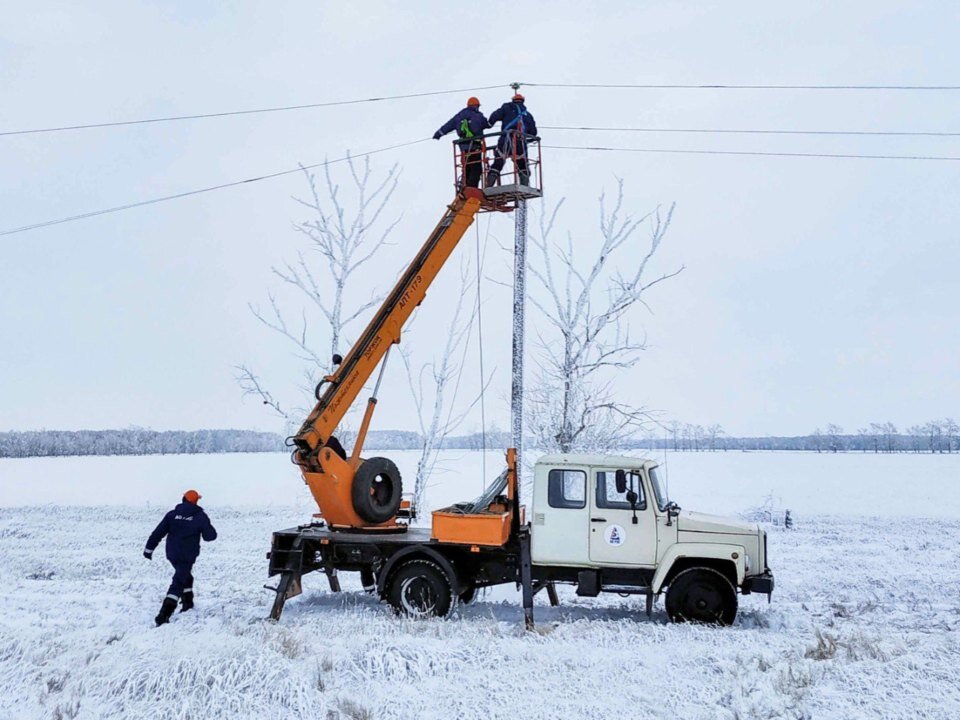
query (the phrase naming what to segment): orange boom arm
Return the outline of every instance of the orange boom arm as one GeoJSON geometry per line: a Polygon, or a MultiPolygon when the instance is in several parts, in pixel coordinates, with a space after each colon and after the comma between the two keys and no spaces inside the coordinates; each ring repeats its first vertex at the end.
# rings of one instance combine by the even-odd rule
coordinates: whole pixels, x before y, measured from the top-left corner
{"type": "Polygon", "coordinates": [[[429,287],[471,224],[482,203],[483,193],[479,189],[467,188],[447,209],[444,215],[352,348],[334,373],[324,378],[330,384],[293,439],[296,449],[294,457],[324,516],[330,523],[357,526],[368,524],[354,514],[349,501],[349,494],[352,477],[360,463],[359,455],[372,407],[373,399],[350,459],[345,461],[325,446],[391,345],[400,341],[401,331],[415,309],[423,300],[429,287]]]}

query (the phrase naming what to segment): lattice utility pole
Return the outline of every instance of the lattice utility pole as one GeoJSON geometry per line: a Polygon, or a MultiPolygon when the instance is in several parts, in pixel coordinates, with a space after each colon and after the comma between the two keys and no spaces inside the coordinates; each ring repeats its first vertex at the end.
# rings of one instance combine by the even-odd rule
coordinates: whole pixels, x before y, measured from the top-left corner
{"type": "Polygon", "coordinates": [[[514,213],[515,223],[513,311],[512,364],[511,420],[512,445],[517,451],[516,469],[519,488],[521,469],[523,434],[523,373],[526,259],[527,229],[527,203],[525,199],[519,199],[514,213]]]}

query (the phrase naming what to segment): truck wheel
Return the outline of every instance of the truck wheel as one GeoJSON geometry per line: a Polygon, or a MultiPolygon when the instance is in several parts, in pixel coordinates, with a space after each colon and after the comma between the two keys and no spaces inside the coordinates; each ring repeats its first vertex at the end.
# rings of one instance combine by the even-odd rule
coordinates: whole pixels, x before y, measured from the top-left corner
{"type": "Polygon", "coordinates": [[[397,613],[419,618],[432,616],[443,617],[450,611],[454,601],[454,595],[450,580],[440,566],[430,560],[418,559],[404,563],[392,574],[387,592],[387,598],[397,613]]]}
{"type": "Polygon", "coordinates": [[[395,464],[387,458],[376,457],[365,460],[359,467],[354,477],[352,488],[352,499],[355,511],[362,519],[375,524],[385,523],[396,516],[401,502],[402,489],[400,473],[395,464]]]}
{"type": "Polygon", "coordinates": [[[737,613],[737,597],[735,588],[723,574],[711,568],[703,567],[694,567],[681,572],[672,579],[666,597],[666,610],[671,620],[675,622],[691,621],[724,625],[732,625],[737,613]]]}

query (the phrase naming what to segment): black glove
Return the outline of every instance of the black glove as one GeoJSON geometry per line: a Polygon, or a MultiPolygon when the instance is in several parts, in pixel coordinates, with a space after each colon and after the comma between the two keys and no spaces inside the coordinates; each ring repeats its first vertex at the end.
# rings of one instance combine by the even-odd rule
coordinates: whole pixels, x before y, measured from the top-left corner
{"type": "Polygon", "coordinates": [[[145,549],[143,553],[143,557],[149,560],[152,560],[152,551],[148,550],[145,549]]]}
{"type": "Polygon", "coordinates": [[[433,135],[433,139],[438,140],[440,140],[442,136],[442,134],[439,130],[433,135]]]}

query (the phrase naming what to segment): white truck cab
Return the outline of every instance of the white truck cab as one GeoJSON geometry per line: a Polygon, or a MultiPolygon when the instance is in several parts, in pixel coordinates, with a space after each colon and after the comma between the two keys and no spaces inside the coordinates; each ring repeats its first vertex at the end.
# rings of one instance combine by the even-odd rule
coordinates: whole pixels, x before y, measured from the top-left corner
{"type": "Polygon", "coordinates": [[[670,501],[653,460],[619,456],[585,455],[546,455],[536,463],[532,497],[531,558],[535,567],[555,567],[558,579],[570,579],[573,568],[579,595],[594,596],[603,591],[646,593],[649,601],[667,588],[666,608],[671,619],[732,623],[737,612],[737,593],[773,593],[774,581],[766,560],[766,533],[756,525],[733,519],[682,510],[670,501]]]}

